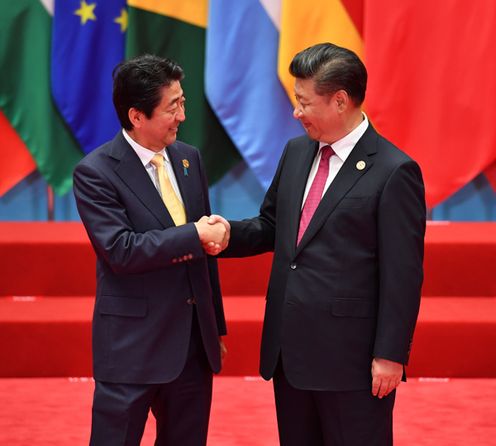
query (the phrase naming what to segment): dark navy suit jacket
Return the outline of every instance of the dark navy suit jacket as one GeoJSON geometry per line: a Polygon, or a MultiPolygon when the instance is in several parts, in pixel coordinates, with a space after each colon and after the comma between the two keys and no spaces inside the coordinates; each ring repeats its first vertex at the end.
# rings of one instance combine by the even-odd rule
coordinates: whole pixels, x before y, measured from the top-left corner
{"type": "Polygon", "coordinates": [[[369,127],[350,154],[323,197],[298,247],[296,243],[302,200],[309,172],[319,145],[305,136],[288,141],[276,173],[257,218],[232,223],[231,241],[225,256],[244,256],[275,250],[267,297],[261,352],[261,373],[267,380],[273,376],[279,357],[281,357],[287,378],[293,386],[303,389],[344,391],[371,389],[371,363],[374,356],[407,364],[413,333],[419,309],[421,284],[423,279],[423,245],[425,229],[425,206],[423,182],[418,164],[369,127]]]}
{"type": "Polygon", "coordinates": [[[80,215],[97,256],[97,286],[93,322],[93,363],[95,379],[108,382],[149,384],[170,382],[180,374],[186,361],[190,337],[193,309],[195,305],[204,345],[212,371],[220,371],[219,335],[226,333],[216,260],[205,255],[193,222],[210,213],[207,183],[198,150],[179,141],[167,148],[185,206],[188,224],[176,227],[160,196],[135,152],[119,132],[114,139],[89,154],[77,166],[74,173],[74,191],[80,215]],[[185,170],[182,160],[187,160],[189,167],[185,170]]]}

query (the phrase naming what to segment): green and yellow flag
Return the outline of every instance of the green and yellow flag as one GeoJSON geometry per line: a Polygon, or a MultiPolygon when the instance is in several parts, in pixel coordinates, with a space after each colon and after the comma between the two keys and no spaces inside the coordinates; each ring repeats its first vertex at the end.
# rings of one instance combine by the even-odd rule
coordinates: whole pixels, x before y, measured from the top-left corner
{"type": "MultiPolygon", "coordinates": [[[[72,171],[82,155],[75,141],[55,107],[51,97],[50,76],[51,28],[52,17],[39,0],[2,1],[0,8],[0,89],[0,109],[20,137],[31,154],[41,174],[57,194],[63,194],[69,190],[72,184],[72,171]]],[[[24,160],[24,170],[26,165],[25,155],[20,155],[24,160]]],[[[17,146],[16,153],[23,150],[17,146]]]]}
{"type": "Polygon", "coordinates": [[[140,54],[149,53],[176,60],[183,67],[186,76],[182,84],[186,99],[186,121],[180,126],[178,138],[201,149],[210,184],[218,180],[241,159],[239,154],[207,102],[204,89],[204,76],[206,33],[208,4],[207,0],[193,0],[186,2],[182,0],[171,0],[166,2],[157,0],[129,0],[129,22],[126,46],[126,59],[140,54]]]}

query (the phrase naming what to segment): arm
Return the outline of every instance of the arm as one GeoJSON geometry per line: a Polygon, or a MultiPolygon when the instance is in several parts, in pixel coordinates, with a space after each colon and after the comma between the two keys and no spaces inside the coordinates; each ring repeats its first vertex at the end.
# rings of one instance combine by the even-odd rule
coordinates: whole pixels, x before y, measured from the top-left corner
{"type": "Polygon", "coordinates": [[[416,162],[410,161],[399,166],[392,174],[388,180],[381,196],[378,211],[378,249],[379,275],[379,303],[377,329],[374,350],[374,360],[372,365],[373,383],[373,393],[381,396],[388,393],[399,384],[403,370],[403,365],[407,365],[414,330],[418,314],[423,276],[423,261],[426,212],[425,207],[424,188],[420,170],[416,162]]]}
{"type": "MultiPolygon", "coordinates": [[[[229,244],[225,250],[221,253],[221,257],[240,257],[251,256],[274,250],[276,227],[278,188],[283,169],[288,147],[287,145],[280,160],[274,177],[261,205],[259,216],[253,218],[240,221],[231,221],[228,223],[230,227],[230,235],[229,244]]],[[[213,216],[213,222],[222,221],[217,216],[213,216]]],[[[228,222],[223,220],[224,224],[228,222]]]]}
{"type": "Polygon", "coordinates": [[[119,192],[103,172],[95,166],[83,162],[78,165],[74,173],[74,189],[78,210],[97,255],[109,265],[114,272],[125,274],[139,273],[163,268],[176,262],[178,258],[191,254],[195,259],[204,256],[197,230],[194,224],[190,223],[177,227],[172,227],[164,229],[154,229],[143,232],[136,231],[127,214],[126,206],[121,197],[119,192]]]}

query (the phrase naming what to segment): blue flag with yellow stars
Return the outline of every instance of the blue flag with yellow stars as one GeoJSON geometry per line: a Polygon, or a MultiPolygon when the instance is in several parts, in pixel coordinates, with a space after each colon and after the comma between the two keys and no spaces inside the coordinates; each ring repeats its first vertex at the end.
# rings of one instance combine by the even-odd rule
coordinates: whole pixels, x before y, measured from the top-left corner
{"type": "Polygon", "coordinates": [[[126,0],[56,0],[54,13],[52,35],[52,67],[51,71],[52,93],[57,106],[83,151],[87,153],[114,137],[120,126],[112,102],[112,69],[124,58],[127,18],[126,0]]]}

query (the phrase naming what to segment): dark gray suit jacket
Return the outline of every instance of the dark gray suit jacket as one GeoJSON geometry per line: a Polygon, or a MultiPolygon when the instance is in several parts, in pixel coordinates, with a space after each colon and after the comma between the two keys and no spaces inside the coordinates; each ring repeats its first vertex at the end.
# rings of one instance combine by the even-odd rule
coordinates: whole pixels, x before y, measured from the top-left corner
{"type": "Polygon", "coordinates": [[[79,163],[74,172],[74,191],[80,215],[97,256],[97,286],[93,322],[93,363],[95,379],[108,382],[149,384],[169,382],[175,379],[183,369],[187,355],[190,338],[194,299],[204,345],[212,371],[220,371],[220,353],[218,336],[226,333],[216,260],[205,255],[193,222],[210,213],[207,183],[198,150],[179,141],[167,148],[185,206],[188,224],[175,226],[169,213],[137,155],[119,131],[114,139],[92,152],[79,163]],[[183,160],[189,161],[188,170],[184,171],[183,160]]]}
{"type": "Polygon", "coordinates": [[[261,350],[261,374],[267,379],[272,378],[280,354],[287,378],[296,388],[339,391],[371,389],[371,360],[376,356],[407,364],[419,307],[421,286],[423,279],[423,252],[426,214],[422,176],[418,164],[369,127],[356,145],[322,199],[298,247],[296,243],[303,193],[318,144],[305,136],[288,141],[276,173],[257,218],[232,223],[231,242],[225,256],[244,256],[274,250],[274,257],[268,290],[261,350]]]}

